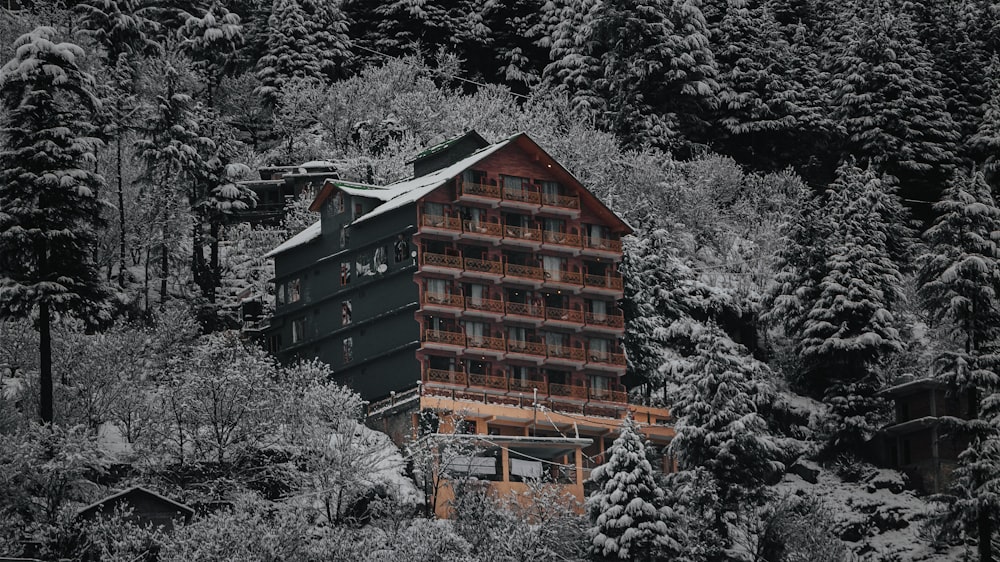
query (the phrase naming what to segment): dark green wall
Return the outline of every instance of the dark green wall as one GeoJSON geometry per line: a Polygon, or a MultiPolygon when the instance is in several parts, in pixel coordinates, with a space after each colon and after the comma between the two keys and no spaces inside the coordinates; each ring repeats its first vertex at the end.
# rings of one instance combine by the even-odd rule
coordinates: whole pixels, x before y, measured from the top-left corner
{"type": "MultiPolygon", "coordinates": [[[[412,279],[417,266],[410,254],[415,250],[411,237],[417,224],[415,206],[411,205],[388,212],[349,228],[346,246],[340,245],[340,227],[352,219],[354,200],[345,195],[345,213],[333,214],[324,208],[323,219],[325,228],[319,239],[275,256],[275,287],[287,287],[291,280],[299,279],[300,301],[277,307],[267,335],[281,338],[276,354],[283,360],[316,357],[331,365],[339,382],[350,385],[366,399],[376,399],[389,394],[390,390],[402,390],[413,386],[419,378],[419,365],[414,356],[419,336],[419,327],[414,317],[418,299],[418,286],[412,279]],[[295,343],[291,342],[293,321],[304,321],[304,339],[295,343]],[[396,244],[401,234],[406,243],[401,262],[396,260],[396,244]],[[343,304],[346,300],[351,302],[351,321],[344,325],[343,304]],[[344,342],[350,337],[353,357],[345,363],[344,342]],[[341,284],[342,266],[349,263],[350,283],[341,284]],[[385,265],[385,271],[378,271],[380,263],[385,265]]],[[[361,199],[367,210],[372,207],[372,200],[361,199]]]]}

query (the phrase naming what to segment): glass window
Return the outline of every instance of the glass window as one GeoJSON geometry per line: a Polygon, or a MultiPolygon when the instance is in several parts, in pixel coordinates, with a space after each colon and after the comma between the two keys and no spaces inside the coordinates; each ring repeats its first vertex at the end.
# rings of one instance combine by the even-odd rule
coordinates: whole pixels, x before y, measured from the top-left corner
{"type": "Polygon", "coordinates": [[[525,178],[518,177],[514,176],[509,176],[503,175],[501,176],[503,183],[504,187],[509,189],[518,190],[523,189],[527,182],[525,178]]]}
{"type": "Polygon", "coordinates": [[[351,300],[342,301],[342,326],[346,326],[352,323],[353,308],[351,300]]]}
{"type": "Polygon", "coordinates": [[[338,214],[344,212],[345,206],[345,201],[343,192],[339,191],[334,195],[334,212],[338,214]]]}
{"type": "Polygon", "coordinates": [[[286,286],[283,282],[276,285],[276,291],[275,296],[276,302],[276,306],[281,306],[285,304],[286,300],[286,286]]]}
{"type": "Polygon", "coordinates": [[[291,280],[288,285],[288,302],[291,303],[297,302],[301,299],[300,284],[300,280],[297,278],[291,280]]]}
{"type": "Polygon", "coordinates": [[[600,338],[590,338],[588,344],[590,357],[594,359],[607,359],[609,351],[611,347],[610,343],[608,340],[600,338]]]}
{"type": "Polygon", "coordinates": [[[353,361],[353,338],[344,338],[342,345],[343,347],[343,363],[349,363],[353,361]]]}
{"type": "Polygon", "coordinates": [[[346,225],[341,227],[340,231],[340,235],[339,239],[341,247],[345,247],[349,240],[347,229],[348,228],[346,225]]]}
{"type": "Polygon", "coordinates": [[[399,234],[394,245],[394,255],[395,263],[399,263],[409,258],[410,256],[409,244],[406,238],[401,234],[399,234]]]}
{"type": "Polygon", "coordinates": [[[351,279],[351,266],[350,262],[341,262],[341,274],[340,283],[342,286],[350,284],[351,279]]]}
{"type": "Polygon", "coordinates": [[[362,202],[356,202],[354,205],[354,213],[353,217],[356,219],[364,215],[364,208],[362,202]]]}
{"type": "Polygon", "coordinates": [[[292,343],[299,343],[305,339],[306,318],[293,319],[291,327],[292,329],[292,343]]]}
{"type": "Polygon", "coordinates": [[[485,323],[468,321],[465,324],[465,333],[470,345],[476,345],[478,346],[483,344],[486,333],[486,327],[485,323]]]}

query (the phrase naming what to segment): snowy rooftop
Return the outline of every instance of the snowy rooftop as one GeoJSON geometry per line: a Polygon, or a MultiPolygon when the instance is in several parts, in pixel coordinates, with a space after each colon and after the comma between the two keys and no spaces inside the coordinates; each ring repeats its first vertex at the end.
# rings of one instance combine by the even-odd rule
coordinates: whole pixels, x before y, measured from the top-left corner
{"type": "MultiPolygon", "coordinates": [[[[425,175],[400,181],[384,187],[383,190],[387,197],[386,202],[353,222],[352,224],[357,224],[368,220],[374,217],[415,202],[447,182],[468,168],[508,145],[516,137],[512,137],[482,149],[463,159],[449,166],[425,175]]],[[[372,189],[376,186],[365,186],[372,189]]]]}
{"type": "Polygon", "coordinates": [[[317,221],[299,233],[264,255],[265,258],[270,258],[277,254],[302,245],[307,243],[320,237],[321,233],[321,221],[317,221]]]}

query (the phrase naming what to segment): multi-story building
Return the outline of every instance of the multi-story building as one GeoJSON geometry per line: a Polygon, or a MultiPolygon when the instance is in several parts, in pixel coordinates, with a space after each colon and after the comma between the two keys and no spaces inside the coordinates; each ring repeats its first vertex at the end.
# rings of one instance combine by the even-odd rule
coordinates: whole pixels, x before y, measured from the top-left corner
{"type": "Polygon", "coordinates": [[[524,133],[491,145],[473,131],[422,152],[413,160],[414,177],[384,186],[327,179],[312,205],[321,220],[271,252],[275,262],[276,309],[266,334],[269,347],[281,358],[317,357],[333,366],[335,378],[371,401],[372,421],[398,439],[415,428],[417,412],[431,410],[445,414],[452,427],[493,438],[496,465],[479,467],[504,486],[514,486],[524,471],[538,472],[537,461],[574,470],[565,480],[581,498],[585,467],[598,463],[626,412],[632,411],[650,438],[664,445],[672,435],[666,410],[629,405],[622,381],[626,361],[620,344],[625,322],[616,302],[622,297],[621,238],[632,229],[524,133]]]}

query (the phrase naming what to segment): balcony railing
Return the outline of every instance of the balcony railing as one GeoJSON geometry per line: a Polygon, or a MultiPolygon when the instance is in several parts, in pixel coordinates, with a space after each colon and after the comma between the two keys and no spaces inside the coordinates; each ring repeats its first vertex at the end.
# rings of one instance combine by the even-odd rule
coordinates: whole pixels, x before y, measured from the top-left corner
{"type": "Polygon", "coordinates": [[[458,232],[462,232],[462,223],[461,219],[438,215],[423,214],[421,222],[422,226],[441,229],[458,232]]]}
{"type": "Polygon", "coordinates": [[[618,353],[594,350],[593,349],[588,351],[588,362],[592,363],[603,364],[618,366],[626,366],[626,360],[624,354],[618,353]]]}
{"type": "Polygon", "coordinates": [[[545,317],[549,320],[569,322],[582,324],[584,321],[584,313],[579,310],[545,307],[545,317]]]}
{"type": "Polygon", "coordinates": [[[464,263],[466,271],[471,272],[492,274],[498,276],[503,276],[503,263],[498,260],[485,260],[470,258],[465,258],[464,263]]]}
{"type": "Polygon", "coordinates": [[[501,190],[499,186],[464,182],[460,182],[460,193],[463,195],[482,197],[497,199],[501,199],[501,190]]]}
{"type": "Polygon", "coordinates": [[[458,256],[421,252],[421,261],[423,265],[462,270],[463,269],[462,258],[458,256]]]}
{"type": "Polygon", "coordinates": [[[427,292],[423,294],[422,304],[427,305],[433,305],[459,308],[463,308],[464,304],[464,299],[462,295],[427,292]]]}
{"type": "Polygon", "coordinates": [[[604,326],[612,328],[623,328],[624,324],[623,315],[614,315],[606,313],[600,313],[600,314],[588,312],[585,315],[585,322],[587,325],[598,326],[604,326]]]}
{"type": "Polygon", "coordinates": [[[543,241],[550,244],[565,246],[576,248],[580,248],[582,244],[581,237],[577,234],[558,232],[557,231],[543,230],[543,241]]]}
{"type": "Polygon", "coordinates": [[[602,275],[592,275],[588,274],[584,276],[584,285],[589,287],[610,289],[615,290],[622,290],[622,279],[620,276],[602,275]]]}
{"type": "Polygon", "coordinates": [[[543,193],[541,199],[543,205],[557,207],[579,210],[580,208],[580,204],[579,197],[575,196],[543,193]]]}
{"type": "Polygon", "coordinates": [[[536,191],[531,191],[520,188],[508,187],[503,188],[503,200],[508,201],[526,203],[536,205],[541,205],[541,194],[536,191]]]}
{"type": "Polygon", "coordinates": [[[446,370],[427,368],[425,371],[425,381],[456,385],[467,386],[468,380],[465,371],[446,370]]]}
{"type": "Polygon", "coordinates": [[[465,347],[465,334],[462,332],[456,332],[441,330],[426,329],[424,333],[424,342],[445,344],[465,347]]]}
{"type": "Polygon", "coordinates": [[[562,283],[574,285],[583,285],[584,281],[583,274],[579,272],[575,272],[566,270],[544,270],[544,277],[546,281],[562,283]]]}
{"type": "Polygon", "coordinates": [[[557,345],[547,344],[547,356],[550,358],[563,359],[581,362],[585,362],[587,358],[586,351],[582,348],[572,347],[568,345],[557,345]]]}
{"type": "MultiPolygon", "coordinates": [[[[481,389],[501,394],[527,396],[527,402],[520,399],[514,403],[527,407],[531,405],[537,389],[537,397],[540,402],[549,399],[571,399],[583,402],[590,401],[627,404],[627,393],[619,390],[597,389],[588,386],[551,383],[541,379],[533,378],[508,377],[501,373],[467,373],[463,371],[432,369],[424,368],[422,382],[430,387],[425,390],[435,395],[440,392],[433,392],[434,385],[466,387],[462,392],[463,397],[472,396],[468,393],[476,389],[481,389]]],[[[504,400],[496,394],[494,400],[504,400]]]]}
{"type": "Polygon", "coordinates": [[[503,228],[501,224],[492,222],[465,220],[462,223],[462,230],[467,233],[476,234],[499,238],[503,237],[503,228]]]}
{"type": "Polygon", "coordinates": [[[585,237],[583,241],[584,243],[584,248],[589,248],[599,250],[604,250],[614,252],[622,252],[622,244],[620,240],[609,239],[605,238],[585,237]]]}
{"type": "Polygon", "coordinates": [[[465,306],[466,310],[471,310],[503,315],[505,310],[504,302],[500,300],[487,299],[481,298],[470,297],[465,299],[465,306]]]}
{"type": "Polygon", "coordinates": [[[541,357],[547,357],[545,344],[538,342],[534,342],[519,340],[513,340],[507,339],[507,351],[510,353],[516,353],[541,357]]]}
{"type": "Polygon", "coordinates": [[[544,272],[541,268],[517,264],[507,263],[505,267],[505,275],[513,277],[518,277],[527,279],[540,280],[544,280],[544,272]]]}
{"type": "Polygon", "coordinates": [[[503,338],[499,338],[482,336],[466,335],[466,347],[472,349],[479,349],[504,352],[506,348],[503,338]]]}
{"type": "Polygon", "coordinates": [[[505,303],[506,313],[509,315],[522,316],[536,318],[544,318],[543,307],[527,303],[508,302],[505,303]]]}
{"type": "Polygon", "coordinates": [[[504,238],[537,242],[541,242],[541,230],[537,228],[512,226],[513,225],[507,225],[503,227],[504,238]]]}

